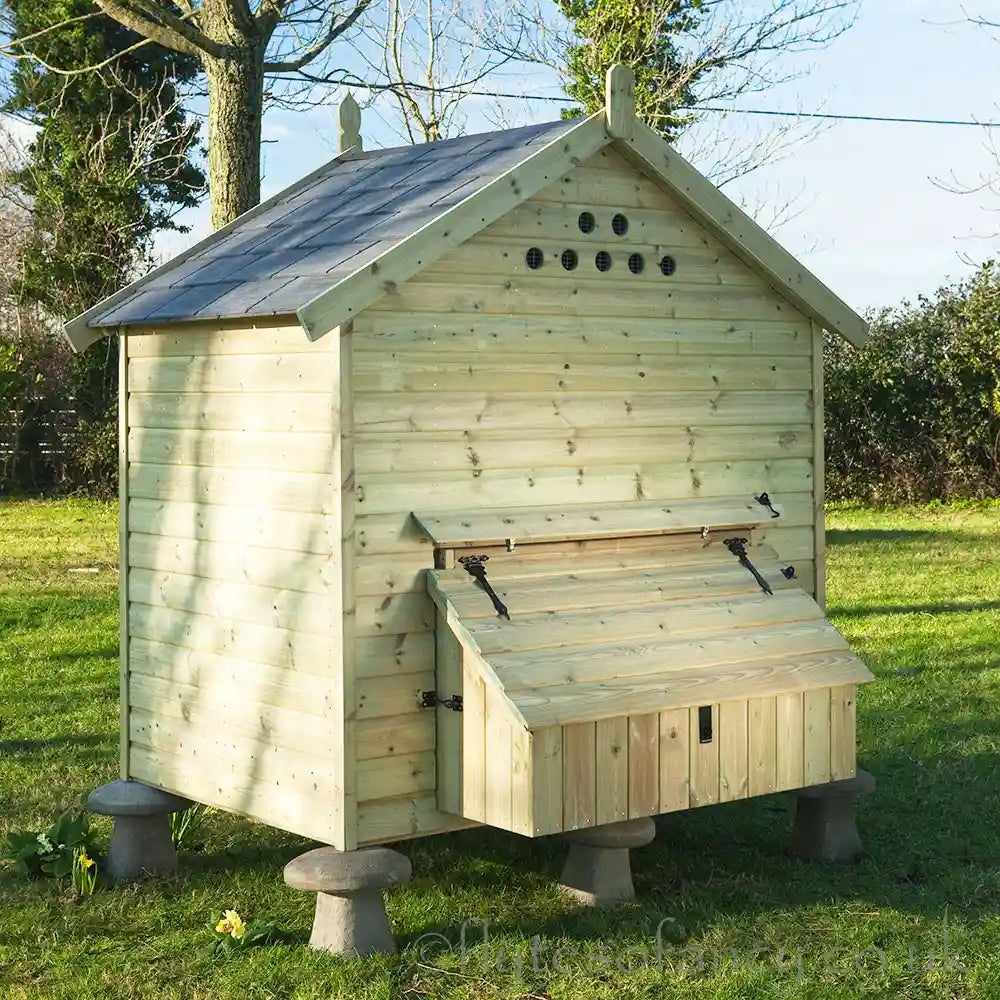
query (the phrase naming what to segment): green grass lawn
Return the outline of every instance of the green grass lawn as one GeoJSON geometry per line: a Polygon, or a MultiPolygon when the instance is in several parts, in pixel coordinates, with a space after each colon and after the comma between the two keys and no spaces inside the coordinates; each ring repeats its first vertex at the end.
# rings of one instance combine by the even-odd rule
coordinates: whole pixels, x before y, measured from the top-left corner
{"type": "MultiPolygon", "coordinates": [[[[0,868],[0,1000],[156,998],[490,998],[840,998],[875,997],[997,998],[1000,988],[1000,504],[885,512],[839,507],[829,517],[829,593],[831,616],[869,663],[877,679],[859,697],[859,761],[879,779],[879,789],[858,810],[867,854],[848,866],[813,866],[785,855],[791,800],[783,795],[666,817],[655,844],[633,855],[638,902],[612,911],[588,912],[560,898],[554,887],[563,855],[559,844],[476,830],[401,845],[414,863],[414,882],[389,896],[389,914],[403,951],[397,959],[344,961],[305,949],[312,913],[312,898],[284,887],[280,868],[307,845],[296,837],[230,817],[211,817],[202,850],[183,854],[181,876],[77,900],[51,882],[29,884],[0,868]],[[220,959],[199,957],[211,915],[232,906],[248,918],[272,921],[296,935],[300,944],[275,946],[220,959]],[[481,928],[470,924],[464,964],[457,943],[463,920],[489,919],[489,968],[485,970],[481,928]],[[655,929],[667,917],[662,972],[656,964],[655,929]],[[942,962],[945,933],[951,957],[942,962]]],[[[90,502],[0,503],[0,831],[40,826],[116,773],[118,604],[114,507],[90,502]]]]}

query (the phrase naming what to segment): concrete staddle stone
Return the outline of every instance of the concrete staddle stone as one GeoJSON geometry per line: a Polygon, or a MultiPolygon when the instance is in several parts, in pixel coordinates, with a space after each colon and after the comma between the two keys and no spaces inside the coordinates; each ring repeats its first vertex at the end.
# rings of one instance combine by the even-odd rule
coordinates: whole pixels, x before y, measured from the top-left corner
{"type": "Polygon", "coordinates": [[[114,817],[114,827],[105,867],[109,877],[118,882],[135,881],[147,875],[170,875],[177,871],[177,856],[170,833],[169,814],[186,809],[192,804],[189,800],[138,782],[118,780],[97,788],[88,798],[87,807],[91,812],[114,817]]]}
{"type": "Polygon", "coordinates": [[[367,956],[377,954],[394,954],[396,949],[384,907],[382,890],[408,882],[412,873],[410,862],[405,856],[386,848],[377,847],[345,852],[326,847],[313,850],[291,861],[284,869],[284,880],[290,887],[317,893],[316,911],[310,942],[310,948],[348,956],[367,956]]]}
{"type": "Polygon", "coordinates": [[[855,799],[857,795],[873,792],[877,780],[868,772],[859,769],[855,777],[806,788],[798,792],[795,817],[790,848],[793,854],[808,860],[828,862],[848,861],[859,855],[863,849],[855,820],[855,799]]]}
{"type": "Polygon", "coordinates": [[[635,895],[630,866],[629,849],[648,845],[655,838],[655,823],[649,817],[565,833],[564,837],[569,843],[569,853],[559,882],[563,890],[585,905],[600,907],[606,907],[633,900],[635,895]]]}

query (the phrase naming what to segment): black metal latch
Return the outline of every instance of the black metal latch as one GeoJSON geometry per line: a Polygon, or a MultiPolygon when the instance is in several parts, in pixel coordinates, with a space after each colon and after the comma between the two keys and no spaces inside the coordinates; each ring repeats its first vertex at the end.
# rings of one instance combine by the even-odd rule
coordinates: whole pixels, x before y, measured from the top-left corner
{"type": "Polygon", "coordinates": [[[761,494],[754,497],[754,500],[759,504],[768,508],[771,513],[772,519],[781,517],[780,513],[774,507],[768,493],[763,491],[761,494]]]}
{"type": "Polygon", "coordinates": [[[458,712],[462,712],[463,708],[463,697],[460,695],[452,695],[449,699],[440,701],[435,691],[425,691],[421,693],[421,708],[432,708],[440,705],[451,710],[458,712]]]}
{"type": "Polygon", "coordinates": [[[746,548],[747,538],[733,538],[723,540],[726,546],[733,555],[737,557],[741,565],[745,567],[753,576],[763,591],[769,595],[773,595],[772,589],[767,581],[760,573],[749,559],[746,548]]]}
{"type": "Polygon", "coordinates": [[[461,556],[458,561],[463,567],[476,581],[489,597],[499,616],[511,620],[507,608],[493,589],[486,577],[485,563],[489,560],[489,555],[461,556]]]}

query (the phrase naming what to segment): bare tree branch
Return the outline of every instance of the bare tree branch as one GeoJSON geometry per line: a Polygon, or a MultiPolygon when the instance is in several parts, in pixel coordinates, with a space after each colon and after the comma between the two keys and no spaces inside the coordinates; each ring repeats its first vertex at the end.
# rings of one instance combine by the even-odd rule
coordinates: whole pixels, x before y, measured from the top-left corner
{"type": "Polygon", "coordinates": [[[206,54],[216,59],[223,59],[227,54],[227,47],[208,37],[193,24],[172,14],[151,0],[93,0],[100,9],[126,27],[165,47],[188,54],[201,57],[206,54]]]}
{"type": "Polygon", "coordinates": [[[265,74],[274,74],[293,73],[307,66],[328,49],[333,42],[353,26],[369,6],[372,0],[358,0],[351,12],[344,17],[339,19],[331,15],[329,24],[322,36],[299,56],[291,60],[264,62],[264,70],[265,74]]]}

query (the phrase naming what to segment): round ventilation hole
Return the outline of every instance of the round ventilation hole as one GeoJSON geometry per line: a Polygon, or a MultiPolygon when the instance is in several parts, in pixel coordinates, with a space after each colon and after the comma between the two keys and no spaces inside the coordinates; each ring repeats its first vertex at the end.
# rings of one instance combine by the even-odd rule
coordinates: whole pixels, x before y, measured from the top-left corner
{"type": "Polygon", "coordinates": [[[628,267],[631,273],[638,275],[642,273],[645,265],[643,256],[638,253],[632,253],[628,259],[628,267]]]}
{"type": "Polygon", "coordinates": [[[564,269],[568,271],[574,270],[578,265],[578,256],[575,250],[567,249],[562,252],[560,257],[560,261],[564,269]]]}
{"type": "Polygon", "coordinates": [[[612,259],[610,254],[606,251],[599,251],[595,257],[595,265],[598,270],[602,272],[606,272],[610,270],[612,265],[612,259]]]}
{"type": "Polygon", "coordinates": [[[616,236],[623,236],[628,232],[629,224],[628,219],[622,214],[617,214],[613,216],[611,224],[612,230],[616,236]]]}
{"type": "Polygon", "coordinates": [[[660,259],[660,269],[662,274],[666,276],[672,276],[676,271],[677,266],[675,260],[671,255],[666,255],[660,259]]]}
{"type": "Polygon", "coordinates": [[[587,234],[593,232],[596,226],[595,216],[590,211],[583,211],[578,218],[578,227],[581,232],[587,234]]]}
{"type": "Polygon", "coordinates": [[[544,260],[544,256],[542,250],[537,247],[532,247],[527,250],[525,257],[525,261],[526,265],[529,269],[536,270],[542,267],[544,260]]]}

